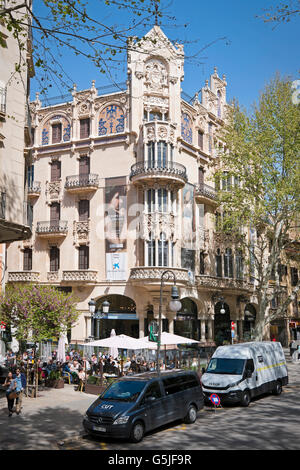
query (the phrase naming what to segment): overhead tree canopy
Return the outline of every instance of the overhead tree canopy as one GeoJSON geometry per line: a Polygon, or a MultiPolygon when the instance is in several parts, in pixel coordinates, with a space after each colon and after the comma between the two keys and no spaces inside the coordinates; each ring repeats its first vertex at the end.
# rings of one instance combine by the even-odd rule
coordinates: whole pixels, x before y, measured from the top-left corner
{"type": "MultiPolygon", "coordinates": [[[[19,60],[15,67],[17,71],[21,71],[27,64],[26,52],[31,52],[33,59],[33,67],[38,70],[37,80],[40,82],[41,92],[51,87],[53,83],[70,87],[73,82],[61,61],[62,51],[67,49],[75,58],[79,56],[88,59],[98,68],[99,72],[110,74],[111,67],[118,53],[127,49],[128,36],[137,36],[136,32],[141,25],[145,26],[151,22],[153,25],[153,15],[162,16],[158,8],[160,0],[118,0],[90,0],[38,0],[38,5],[36,0],[10,0],[0,4],[0,21],[11,32],[18,42],[20,53],[19,60]],[[115,15],[120,10],[125,10],[130,13],[131,19],[129,27],[118,23],[115,15]],[[28,27],[32,33],[33,43],[28,42],[28,27]]],[[[6,47],[5,39],[0,36],[0,47],[6,47]]]]}

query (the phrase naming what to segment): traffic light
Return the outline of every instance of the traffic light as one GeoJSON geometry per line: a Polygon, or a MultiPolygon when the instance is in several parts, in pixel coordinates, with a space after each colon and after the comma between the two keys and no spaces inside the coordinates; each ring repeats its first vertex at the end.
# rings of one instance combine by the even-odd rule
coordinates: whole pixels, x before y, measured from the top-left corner
{"type": "Polygon", "coordinates": [[[153,321],[149,324],[149,341],[154,342],[158,342],[158,330],[159,330],[157,322],[153,321]]]}

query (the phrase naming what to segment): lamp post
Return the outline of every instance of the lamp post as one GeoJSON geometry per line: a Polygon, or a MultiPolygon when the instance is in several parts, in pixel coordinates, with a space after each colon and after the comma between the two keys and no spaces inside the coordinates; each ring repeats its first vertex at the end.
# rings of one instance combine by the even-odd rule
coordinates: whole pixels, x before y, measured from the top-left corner
{"type": "MultiPolygon", "coordinates": [[[[96,303],[94,299],[93,298],[88,302],[89,310],[92,320],[97,320],[97,323],[101,318],[102,320],[103,316],[109,312],[109,308],[110,304],[107,300],[104,300],[102,304],[102,312],[99,310],[96,311],[96,303]]],[[[95,338],[95,335],[91,335],[94,336],[95,338]]],[[[99,330],[99,328],[96,329],[99,330]]]]}
{"type": "Polygon", "coordinates": [[[161,277],[160,294],[159,312],[158,327],[158,331],[157,354],[157,372],[159,376],[160,374],[159,357],[160,353],[161,341],[161,325],[162,313],[163,293],[164,281],[169,280],[172,276],[174,283],[171,290],[171,301],[169,302],[169,306],[170,310],[176,312],[180,310],[182,306],[179,298],[178,289],[176,285],[176,277],[174,272],[170,270],[167,270],[162,273],[161,277]]]}

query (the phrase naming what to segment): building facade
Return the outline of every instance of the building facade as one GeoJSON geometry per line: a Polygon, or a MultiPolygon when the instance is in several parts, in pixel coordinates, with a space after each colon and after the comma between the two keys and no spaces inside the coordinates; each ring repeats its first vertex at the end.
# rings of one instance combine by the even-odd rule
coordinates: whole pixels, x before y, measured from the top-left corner
{"type": "Polygon", "coordinates": [[[111,329],[136,337],[147,335],[149,322],[158,317],[161,277],[163,272],[170,269],[175,275],[182,305],[182,310],[175,315],[168,307],[173,279],[165,283],[163,295],[163,330],[198,339],[204,346],[231,340],[231,322],[235,321],[235,338],[242,340],[249,338],[255,319],[255,301],[252,282],[237,243],[232,236],[224,237],[217,231],[216,192],[211,176],[213,160],[224,144],[217,137],[217,129],[224,124],[226,106],[226,76],[218,77],[217,68],[194,98],[186,97],[181,88],[184,77],[184,53],[182,45],[171,43],[159,26],[154,26],[140,46],[131,40],[128,50],[128,79],[125,85],[110,94],[96,88],[94,81],[89,89],[78,91],[75,85],[71,97],[60,104],[44,105],[37,96],[31,104],[31,115],[33,131],[32,162],[27,175],[29,210],[32,226],[32,235],[30,239],[14,243],[8,250],[7,282],[29,282],[49,284],[74,293],[78,300],[77,306],[81,313],[78,323],[71,331],[72,341],[83,342],[92,336],[97,338],[109,336],[111,329]],[[87,305],[91,298],[95,299],[99,312],[105,299],[110,303],[109,313],[98,320],[92,319],[87,305]]]}

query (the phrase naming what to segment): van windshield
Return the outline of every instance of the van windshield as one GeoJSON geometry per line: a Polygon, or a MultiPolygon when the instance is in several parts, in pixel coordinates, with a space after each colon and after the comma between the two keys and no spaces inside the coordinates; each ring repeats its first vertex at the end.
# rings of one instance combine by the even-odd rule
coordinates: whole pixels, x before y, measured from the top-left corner
{"type": "Polygon", "coordinates": [[[148,383],[145,381],[123,381],[117,382],[112,383],[110,387],[101,395],[101,399],[122,401],[135,402],[139,395],[146,385],[148,383]]]}
{"type": "Polygon", "coordinates": [[[206,371],[208,373],[220,374],[241,375],[243,374],[244,365],[245,363],[245,359],[212,358],[210,362],[206,371]]]}

